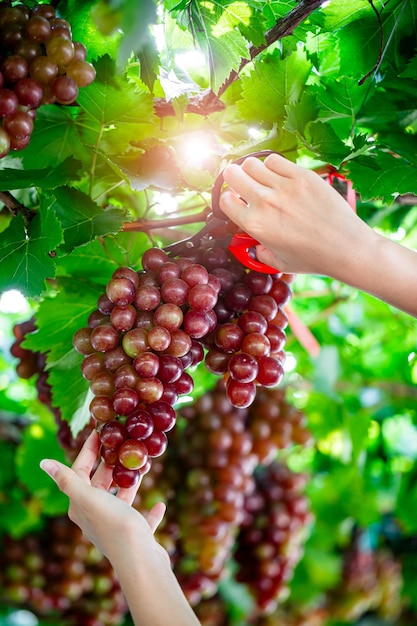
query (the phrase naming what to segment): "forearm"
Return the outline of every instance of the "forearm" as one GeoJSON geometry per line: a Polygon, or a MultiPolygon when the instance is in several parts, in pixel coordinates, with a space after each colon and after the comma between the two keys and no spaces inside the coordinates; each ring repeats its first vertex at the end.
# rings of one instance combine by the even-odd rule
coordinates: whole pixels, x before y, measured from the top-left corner
{"type": "Polygon", "coordinates": [[[345,248],[345,260],[339,264],[335,263],[332,270],[328,274],[343,282],[368,293],[417,318],[417,252],[384,237],[373,231],[363,231],[361,237],[352,242],[352,248],[345,248]]]}
{"type": "Polygon", "coordinates": [[[129,558],[125,559],[120,555],[113,563],[134,622],[135,626],[165,626],[170,623],[180,626],[200,626],[200,623],[191,608],[172,570],[168,559],[156,549],[155,552],[144,551],[143,546],[135,548],[135,544],[129,544],[129,558]]]}

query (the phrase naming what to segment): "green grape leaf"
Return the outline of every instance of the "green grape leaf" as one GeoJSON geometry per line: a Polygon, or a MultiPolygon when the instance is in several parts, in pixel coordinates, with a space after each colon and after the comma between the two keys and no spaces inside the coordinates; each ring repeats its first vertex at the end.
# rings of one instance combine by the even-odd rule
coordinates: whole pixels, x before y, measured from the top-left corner
{"type": "Polygon", "coordinates": [[[154,0],[141,0],[141,3],[136,0],[123,0],[120,26],[123,32],[118,51],[118,64],[121,69],[125,66],[132,53],[136,54],[142,51],[149,45],[151,38],[149,26],[155,23],[157,17],[156,6],[154,0]]]}
{"type": "Polygon", "coordinates": [[[82,192],[68,187],[61,187],[54,190],[54,200],[51,205],[51,210],[55,211],[63,229],[64,242],[59,249],[67,253],[76,247],[84,244],[98,236],[118,232],[121,228],[126,216],[125,211],[115,208],[104,209],[95,203],[89,196],[82,192]]]}
{"type": "Polygon", "coordinates": [[[21,215],[16,216],[10,223],[9,227],[0,234],[0,261],[2,269],[2,289],[17,289],[27,296],[38,296],[44,290],[46,279],[55,277],[55,262],[51,254],[62,243],[62,228],[55,214],[44,207],[44,203],[42,201],[39,210],[27,227],[21,215]]]}
{"type": "Polygon", "coordinates": [[[49,372],[48,381],[52,388],[53,406],[59,409],[61,418],[70,424],[71,431],[74,438],[87,425],[90,419],[89,405],[93,397],[89,389],[89,383],[82,377],[80,367],[82,360],[80,357],[71,369],[62,369],[55,367],[49,372]]]}
{"type": "Polygon", "coordinates": [[[21,483],[26,486],[31,494],[39,500],[45,513],[53,515],[65,513],[68,507],[68,498],[59,490],[51,479],[38,465],[43,458],[53,458],[63,463],[67,462],[64,453],[57,440],[56,426],[51,414],[50,419],[44,419],[37,423],[33,423],[25,429],[22,442],[19,446],[16,453],[16,473],[21,483]]]}
{"type": "Polygon", "coordinates": [[[38,331],[26,337],[24,346],[32,350],[47,354],[48,382],[52,388],[52,401],[54,407],[59,408],[62,418],[69,422],[84,404],[88,388],[88,382],[82,377],[80,368],[83,357],[74,350],[72,344],[73,335],[78,329],[86,326],[89,314],[96,309],[98,297],[103,293],[103,287],[83,280],[61,278],[56,280],[60,289],[55,297],[43,300],[35,316],[38,331]]]}
{"type": "Polygon", "coordinates": [[[305,128],[306,146],[316,154],[322,160],[337,167],[343,162],[350,152],[349,148],[344,144],[331,126],[320,121],[316,121],[308,124],[305,128]]]}
{"type": "Polygon", "coordinates": [[[80,93],[77,101],[83,111],[80,117],[82,125],[82,136],[89,145],[95,146],[108,155],[122,154],[130,147],[152,132],[157,121],[154,113],[153,100],[151,95],[137,89],[132,83],[123,82],[115,73],[115,65],[107,55],[97,62],[97,77],[94,83],[80,93]]]}
{"type": "Polygon", "coordinates": [[[48,367],[57,367],[61,370],[72,370],[78,357],[72,345],[72,339],[76,330],[87,325],[88,316],[97,306],[97,299],[103,292],[103,287],[82,279],[68,278],[57,278],[57,286],[59,290],[54,297],[44,298],[38,308],[35,317],[37,332],[27,335],[24,341],[25,347],[35,352],[48,353],[48,367]]]}
{"type": "MultiPolygon", "coordinates": [[[[79,108],[53,105],[44,105],[38,109],[36,122],[29,145],[22,153],[22,160],[25,168],[37,168],[41,162],[45,168],[49,168],[54,180],[54,172],[58,169],[57,165],[69,158],[75,159],[81,163],[91,163],[91,154],[82,141],[78,130],[77,119],[79,112],[79,108]]],[[[55,186],[66,183],[68,179],[64,179],[55,186]]],[[[74,179],[78,179],[78,170],[74,179]]]]}
{"type": "Polygon", "coordinates": [[[239,31],[239,27],[243,24],[249,24],[251,15],[250,8],[244,3],[236,2],[225,7],[215,3],[209,4],[199,0],[189,5],[184,13],[185,19],[192,33],[208,60],[210,71],[210,84],[213,91],[218,91],[232,70],[237,70],[242,58],[248,58],[248,49],[246,40],[239,31]]]}
{"type": "Polygon", "coordinates": [[[22,169],[5,168],[0,171],[0,191],[23,189],[30,187],[36,187],[44,189],[51,189],[65,184],[78,179],[80,171],[81,163],[72,157],[68,157],[53,168],[48,167],[40,169],[22,169]]]}
{"type": "Polygon", "coordinates": [[[355,189],[360,194],[363,201],[380,198],[388,204],[392,204],[396,196],[409,193],[417,194],[417,167],[410,164],[408,166],[403,159],[399,159],[389,154],[379,152],[371,156],[363,156],[355,160],[350,161],[347,165],[348,172],[348,176],[352,181],[355,189]]]}
{"type": "Polygon", "coordinates": [[[40,516],[41,508],[41,504],[37,498],[33,498],[29,499],[27,490],[24,486],[16,485],[8,489],[5,502],[0,500],[0,528],[9,535],[15,538],[20,538],[31,532],[34,532],[42,527],[42,520],[40,516]]]}
{"type": "Polygon", "coordinates": [[[282,125],[286,115],[286,105],[297,103],[300,99],[312,66],[311,62],[307,60],[305,53],[300,49],[283,59],[278,50],[264,57],[262,63],[256,63],[253,71],[248,75],[241,78],[243,99],[237,103],[239,111],[246,119],[274,123],[282,125]],[[261,99],[258,95],[263,94],[261,99]]]}
{"type": "Polygon", "coordinates": [[[94,12],[97,6],[97,0],[84,0],[81,2],[78,0],[60,0],[59,10],[61,15],[70,22],[72,31],[72,37],[73,41],[80,41],[87,47],[87,60],[93,60],[97,59],[105,54],[109,54],[113,57],[116,56],[121,36],[120,31],[116,29],[113,33],[101,34],[96,22],[94,12]]]}

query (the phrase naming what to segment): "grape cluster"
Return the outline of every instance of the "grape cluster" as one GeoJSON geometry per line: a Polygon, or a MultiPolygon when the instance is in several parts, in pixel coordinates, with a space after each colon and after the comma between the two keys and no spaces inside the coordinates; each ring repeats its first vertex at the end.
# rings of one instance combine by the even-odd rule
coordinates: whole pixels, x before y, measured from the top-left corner
{"type": "Polygon", "coordinates": [[[36,352],[23,347],[23,343],[27,335],[36,331],[37,329],[34,318],[24,322],[15,324],[13,328],[14,340],[11,346],[10,351],[12,356],[18,359],[16,366],[16,372],[18,376],[24,379],[29,379],[33,376],[36,376],[35,384],[37,392],[38,400],[50,410],[54,417],[58,429],[57,434],[58,441],[70,460],[74,459],[91,430],[93,426],[91,423],[87,425],[74,437],[71,431],[69,423],[62,418],[60,409],[53,405],[52,390],[51,386],[48,381],[48,371],[46,367],[46,356],[44,353],[36,352]]]}
{"type": "Polygon", "coordinates": [[[288,283],[274,276],[248,271],[221,248],[198,248],[189,256],[170,258],[164,250],[151,247],[142,257],[143,270],[138,272],[128,267],[119,267],[113,273],[88,320],[88,326],[78,330],[73,337],[74,348],[84,356],[81,368],[83,376],[88,380],[94,397],[89,409],[100,434],[102,459],[113,468],[113,480],[120,487],[133,486],[150,467],[151,459],[162,455],[167,446],[167,432],[173,428],[176,420],[175,404],[180,396],[191,393],[194,382],[187,369],[203,361],[210,371],[224,378],[227,397],[235,408],[246,408],[255,400],[257,386],[271,387],[277,385],[282,379],[283,369],[286,317],[282,310],[291,293],[288,283]]]}
{"type": "Polygon", "coordinates": [[[145,475],[134,507],[146,511],[156,500],[165,500],[168,506],[164,522],[157,532],[157,538],[170,554],[174,570],[189,601],[196,607],[201,600],[216,593],[220,581],[233,559],[233,547],[241,526],[247,516],[245,508],[246,499],[255,490],[254,471],[259,465],[271,463],[271,431],[282,431],[279,439],[274,440],[274,451],[291,445],[292,422],[301,433],[302,418],[297,410],[292,411],[281,389],[262,389],[250,407],[241,410],[231,406],[224,392],[224,383],[220,378],[214,389],[199,398],[192,404],[179,409],[177,424],[171,433],[171,443],[164,458],[145,475]],[[290,428],[286,429],[279,425],[285,424],[290,415],[290,428]],[[263,453],[268,449],[268,457],[263,453]]]}
{"type": "Polygon", "coordinates": [[[303,493],[307,478],[304,474],[294,473],[284,464],[276,461],[266,466],[259,467],[255,475],[255,490],[246,497],[244,505],[245,509],[245,516],[236,539],[234,558],[238,565],[236,579],[247,586],[254,597],[257,606],[260,612],[271,612],[288,593],[288,584],[294,569],[302,556],[306,530],[312,518],[308,500],[303,493]]]}
{"type": "Polygon", "coordinates": [[[87,51],[83,43],[72,40],[71,26],[67,20],[57,16],[54,6],[47,4],[39,4],[30,9],[21,3],[13,6],[3,1],[0,6],[0,158],[5,156],[11,150],[21,150],[29,144],[37,109],[43,104],[57,103],[67,105],[74,103],[77,99],[79,88],[90,84],[95,78],[96,73],[93,65],[86,60],[87,51]]]}
{"type": "Polygon", "coordinates": [[[40,617],[58,613],[62,624],[89,626],[109,626],[122,623],[127,611],[127,606],[114,572],[106,558],[102,556],[82,534],[80,530],[66,516],[48,519],[42,531],[16,539],[9,536],[4,537],[0,554],[0,586],[2,590],[2,601],[11,606],[24,606],[40,617]]]}
{"type": "Polygon", "coordinates": [[[400,561],[388,550],[381,548],[374,550],[370,548],[364,548],[360,539],[362,533],[358,532],[354,537],[344,554],[340,583],[328,593],[327,601],[329,614],[336,620],[345,621],[356,621],[364,614],[371,611],[376,613],[383,619],[393,623],[397,621],[403,607],[401,595],[402,585],[402,567],[400,561]]]}

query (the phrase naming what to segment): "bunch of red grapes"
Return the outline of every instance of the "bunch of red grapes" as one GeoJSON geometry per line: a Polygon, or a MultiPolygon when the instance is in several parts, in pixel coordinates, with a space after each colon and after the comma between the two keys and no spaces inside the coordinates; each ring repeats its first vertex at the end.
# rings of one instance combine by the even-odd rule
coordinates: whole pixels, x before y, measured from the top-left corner
{"type": "Polygon", "coordinates": [[[67,20],[57,16],[54,6],[47,4],[38,4],[32,10],[23,4],[12,5],[3,1],[0,6],[0,158],[5,156],[11,150],[22,150],[29,144],[37,109],[43,104],[55,103],[66,105],[73,104],[77,99],[79,88],[91,84],[96,74],[94,66],[86,60],[87,51],[83,43],[72,40],[71,26],[67,20]]]}
{"type": "Polygon", "coordinates": [[[26,336],[36,331],[37,329],[34,318],[24,322],[15,324],[13,328],[13,332],[15,339],[11,346],[10,351],[11,355],[18,359],[16,366],[16,371],[19,377],[26,379],[36,376],[35,383],[38,400],[47,407],[52,413],[58,428],[57,435],[60,445],[67,454],[68,458],[73,460],[76,456],[85,440],[93,427],[92,423],[87,425],[75,436],[72,434],[69,423],[62,418],[61,411],[53,404],[52,389],[48,381],[49,375],[46,365],[46,354],[39,352],[35,352],[23,347],[26,336]]]}
{"type": "Polygon", "coordinates": [[[279,449],[287,448],[301,440],[306,441],[308,432],[304,422],[305,416],[288,404],[281,389],[262,389],[251,406],[244,409],[233,408],[224,393],[224,384],[220,379],[215,388],[189,405],[178,409],[178,422],[171,435],[171,444],[164,458],[157,461],[143,480],[134,506],[140,510],[147,510],[158,499],[167,501],[167,511],[164,522],[157,532],[157,539],[169,552],[174,570],[189,601],[194,606],[218,591],[218,584],[227,571],[227,565],[233,561],[233,547],[242,523],[247,522],[246,499],[255,491],[254,472],[259,465],[272,463],[271,445],[274,446],[274,459],[279,449]],[[280,433],[280,437],[274,437],[273,430],[280,433]],[[282,428],[287,423],[289,428],[282,428]]]}
{"type": "Polygon", "coordinates": [[[236,579],[247,586],[253,595],[259,612],[270,612],[277,606],[278,602],[288,596],[288,586],[294,570],[302,556],[306,529],[312,518],[307,497],[303,493],[307,479],[306,475],[292,472],[285,464],[275,461],[265,467],[259,467],[255,473],[255,490],[247,496],[244,504],[245,516],[236,539],[234,558],[238,565],[236,579]]]}
{"type": "Polygon", "coordinates": [[[167,446],[167,432],[174,427],[176,420],[175,406],[180,396],[190,394],[193,388],[193,380],[187,370],[203,361],[208,369],[225,379],[227,397],[235,408],[246,408],[255,400],[257,386],[276,386],[283,378],[283,370],[286,317],[281,308],[292,295],[288,284],[276,276],[263,275],[247,270],[224,250],[219,248],[195,249],[193,256],[170,258],[164,250],[152,248],[144,253],[142,260],[143,270],[138,272],[126,266],[115,270],[88,321],[88,326],[77,331],[73,340],[74,348],[84,356],[81,368],[94,396],[90,404],[90,412],[100,436],[102,461],[113,467],[113,482],[121,488],[136,485],[140,475],[149,471],[151,459],[164,453],[167,446]]]}
{"type": "Polygon", "coordinates": [[[70,625],[95,626],[112,626],[122,623],[128,609],[115,574],[110,564],[82,534],[79,528],[66,517],[48,518],[44,528],[39,532],[30,534],[18,539],[7,536],[3,538],[0,556],[0,585],[2,592],[2,602],[12,606],[26,607],[40,617],[57,614],[61,623],[70,625]]]}

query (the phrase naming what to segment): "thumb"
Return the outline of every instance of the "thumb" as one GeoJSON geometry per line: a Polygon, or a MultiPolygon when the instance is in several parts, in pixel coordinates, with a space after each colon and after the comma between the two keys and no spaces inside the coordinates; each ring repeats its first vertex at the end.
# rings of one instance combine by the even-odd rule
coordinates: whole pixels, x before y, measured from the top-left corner
{"type": "Polygon", "coordinates": [[[153,533],[155,533],[158,527],[162,521],[165,514],[166,509],[166,505],[162,502],[158,502],[151,509],[146,516],[146,519],[153,533]]]}
{"type": "Polygon", "coordinates": [[[57,485],[62,492],[69,496],[69,489],[71,482],[76,476],[72,469],[65,465],[55,460],[51,459],[43,459],[40,463],[40,468],[51,477],[57,485]]]}

